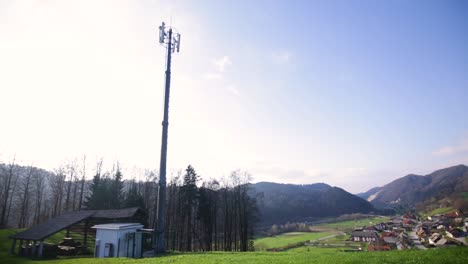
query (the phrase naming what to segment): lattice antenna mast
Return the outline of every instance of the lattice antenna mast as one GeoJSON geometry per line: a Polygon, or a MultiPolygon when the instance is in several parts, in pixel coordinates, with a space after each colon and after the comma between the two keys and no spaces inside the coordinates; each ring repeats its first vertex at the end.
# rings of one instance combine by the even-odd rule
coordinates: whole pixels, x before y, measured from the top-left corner
{"type": "Polygon", "coordinates": [[[169,102],[170,88],[171,66],[171,55],[175,52],[179,52],[181,35],[178,33],[174,32],[173,28],[166,26],[163,21],[162,24],[159,28],[160,29],[159,36],[159,43],[167,48],[167,58],[165,76],[164,114],[162,125],[162,138],[160,162],[160,167],[159,186],[157,205],[157,217],[156,226],[154,227],[153,246],[155,253],[165,253],[165,243],[164,239],[166,211],[166,173],[167,151],[168,125],[168,119],[169,102]]]}

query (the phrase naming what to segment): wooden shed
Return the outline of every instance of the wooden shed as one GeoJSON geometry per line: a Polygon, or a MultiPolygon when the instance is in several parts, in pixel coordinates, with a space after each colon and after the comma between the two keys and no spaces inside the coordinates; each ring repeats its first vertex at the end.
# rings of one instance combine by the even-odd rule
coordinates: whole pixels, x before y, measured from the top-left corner
{"type": "Polygon", "coordinates": [[[137,207],[133,208],[101,210],[85,210],[66,213],[50,219],[45,222],[11,236],[12,244],[10,251],[11,254],[16,254],[17,244],[19,240],[19,247],[18,254],[23,256],[42,257],[44,248],[44,240],[49,237],[63,230],[78,232],[83,234],[82,246],[86,249],[88,242],[88,234],[95,235],[95,231],[91,226],[104,223],[123,222],[142,222],[145,215],[143,210],[137,207]]]}

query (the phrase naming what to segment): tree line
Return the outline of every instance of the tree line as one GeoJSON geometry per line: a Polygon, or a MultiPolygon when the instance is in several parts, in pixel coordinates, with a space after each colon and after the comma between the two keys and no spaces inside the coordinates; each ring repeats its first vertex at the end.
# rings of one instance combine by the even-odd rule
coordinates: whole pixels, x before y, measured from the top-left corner
{"type": "Polygon", "coordinates": [[[86,156],[81,159],[77,159],[66,162],[61,166],[52,171],[48,171],[32,166],[23,166],[16,163],[14,159],[8,163],[0,163],[0,228],[26,228],[43,222],[49,219],[67,212],[92,209],[109,209],[133,207],[140,207],[145,210],[148,216],[148,222],[152,223],[154,215],[154,205],[157,198],[157,184],[158,180],[157,173],[151,170],[138,170],[132,174],[139,174],[128,180],[123,180],[123,174],[118,162],[115,162],[110,170],[103,170],[103,160],[97,161],[94,168],[88,169],[86,165],[86,156]],[[85,174],[93,171],[92,175],[85,174]]]}
{"type": "MultiPolygon", "coordinates": [[[[112,209],[134,207],[141,207],[146,213],[145,226],[155,228],[157,212],[158,177],[156,171],[146,170],[139,173],[138,181],[135,176],[130,180],[123,180],[124,175],[117,161],[110,171],[103,171],[103,160],[97,161],[91,180],[87,180],[86,157],[81,160],[73,160],[51,172],[31,166],[19,166],[14,160],[7,164],[0,163],[0,228],[26,228],[43,222],[48,219],[70,211],[97,209],[112,209]]],[[[188,166],[186,170],[175,175],[167,186],[167,205],[165,241],[167,249],[181,251],[209,251],[213,250],[236,251],[254,250],[252,239],[255,225],[258,219],[256,200],[249,192],[250,174],[236,170],[221,180],[207,180],[203,181],[192,166],[188,166]]]]}
{"type": "Polygon", "coordinates": [[[248,194],[250,175],[244,172],[236,171],[220,183],[216,180],[205,181],[198,188],[199,177],[192,166],[188,166],[184,175],[173,178],[168,187],[168,197],[165,239],[167,249],[181,251],[253,251],[253,241],[254,227],[258,219],[256,199],[248,194]]]}

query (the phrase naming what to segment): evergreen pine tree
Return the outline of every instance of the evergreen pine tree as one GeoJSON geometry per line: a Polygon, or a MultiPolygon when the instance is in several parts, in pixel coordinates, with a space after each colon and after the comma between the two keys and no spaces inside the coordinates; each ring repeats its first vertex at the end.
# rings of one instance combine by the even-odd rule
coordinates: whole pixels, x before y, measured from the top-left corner
{"type": "Polygon", "coordinates": [[[186,224],[187,226],[187,235],[185,244],[186,246],[185,251],[192,251],[192,236],[193,214],[194,208],[197,202],[199,195],[198,189],[196,185],[197,181],[198,181],[199,177],[196,173],[194,168],[190,165],[186,168],[186,173],[184,176],[184,182],[181,188],[184,206],[186,224]]]}
{"type": "Polygon", "coordinates": [[[100,196],[101,179],[100,174],[96,174],[93,178],[92,185],[91,183],[90,189],[91,193],[90,196],[86,197],[85,205],[87,209],[96,209],[100,207],[99,202],[100,201],[99,194],[100,196]]]}
{"type": "Polygon", "coordinates": [[[121,208],[123,204],[124,197],[123,188],[124,190],[123,182],[122,178],[123,176],[120,170],[118,168],[117,170],[111,185],[111,191],[110,195],[112,200],[111,201],[111,209],[116,209],[121,208]]]}
{"type": "Polygon", "coordinates": [[[137,184],[134,180],[130,182],[130,187],[125,197],[125,199],[123,205],[125,208],[132,207],[136,207],[145,208],[144,199],[142,195],[138,192],[138,188],[137,184]]]}

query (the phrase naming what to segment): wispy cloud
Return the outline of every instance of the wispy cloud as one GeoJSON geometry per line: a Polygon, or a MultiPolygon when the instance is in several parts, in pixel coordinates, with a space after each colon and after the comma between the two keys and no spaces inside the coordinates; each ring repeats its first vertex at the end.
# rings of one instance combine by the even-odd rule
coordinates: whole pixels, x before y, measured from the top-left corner
{"type": "Polygon", "coordinates": [[[444,146],[432,152],[433,155],[438,156],[446,156],[460,154],[464,153],[468,153],[468,136],[466,136],[456,144],[452,145],[444,146]]]}
{"type": "Polygon", "coordinates": [[[265,181],[269,181],[281,183],[306,184],[310,184],[322,182],[333,186],[337,186],[353,193],[363,192],[377,186],[381,186],[390,182],[398,177],[404,176],[406,173],[399,170],[384,170],[361,167],[352,167],[330,168],[320,167],[312,168],[296,167],[292,168],[285,165],[281,165],[272,161],[261,161],[250,167],[249,170],[254,177],[254,182],[265,181]]]}
{"type": "Polygon", "coordinates": [[[230,59],[227,55],[213,61],[213,64],[215,68],[212,72],[207,73],[204,75],[205,79],[212,80],[218,80],[223,79],[226,68],[230,65],[232,65],[232,61],[230,59]]]}
{"type": "Polygon", "coordinates": [[[204,75],[205,79],[212,80],[219,80],[223,78],[223,75],[219,73],[207,73],[204,75]]]}
{"type": "Polygon", "coordinates": [[[240,95],[240,93],[236,86],[234,85],[229,85],[225,88],[229,91],[235,95],[238,96],[240,95]]]}
{"type": "Polygon", "coordinates": [[[255,166],[250,169],[255,177],[255,181],[269,181],[283,183],[287,182],[297,184],[309,184],[319,182],[324,182],[327,176],[329,176],[327,173],[319,170],[304,170],[297,168],[287,168],[282,166],[276,165],[264,165],[262,166],[255,166]]]}
{"type": "Polygon", "coordinates": [[[214,61],[214,63],[217,67],[218,71],[222,73],[223,72],[225,72],[227,66],[232,65],[232,62],[228,56],[223,56],[223,57],[214,61]]]}
{"type": "MultiPolygon", "coordinates": [[[[208,80],[223,80],[227,70],[228,66],[232,65],[232,62],[229,56],[226,55],[218,59],[213,60],[213,67],[214,67],[213,71],[204,74],[204,78],[208,80]]],[[[224,89],[233,94],[237,96],[241,95],[238,89],[235,85],[231,84],[224,85],[224,89]]]]}
{"type": "Polygon", "coordinates": [[[284,51],[276,52],[272,54],[271,55],[271,59],[274,63],[279,64],[285,64],[290,63],[293,57],[293,56],[292,52],[286,50],[284,51]]]}

